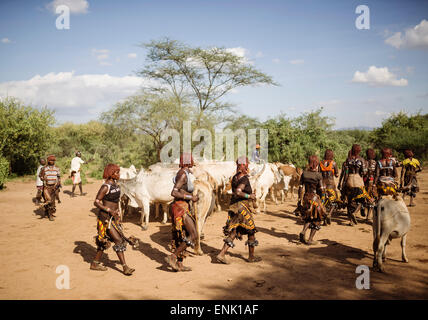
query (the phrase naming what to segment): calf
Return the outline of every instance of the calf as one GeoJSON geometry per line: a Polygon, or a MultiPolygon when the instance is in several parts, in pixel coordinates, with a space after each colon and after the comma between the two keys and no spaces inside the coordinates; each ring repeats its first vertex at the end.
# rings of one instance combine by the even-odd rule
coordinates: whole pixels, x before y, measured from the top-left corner
{"type": "Polygon", "coordinates": [[[402,262],[409,262],[405,252],[406,241],[406,237],[410,227],[410,216],[407,208],[401,197],[396,200],[385,197],[378,202],[377,207],[374,211],[373,224],[372,222],[374,239],[373,244],[374,258],[373,265],[373,269],[380,272],[384,272],[383,262],[386,258],[386,245],[394,238],[401,238],[402,256],[402,262]]]}

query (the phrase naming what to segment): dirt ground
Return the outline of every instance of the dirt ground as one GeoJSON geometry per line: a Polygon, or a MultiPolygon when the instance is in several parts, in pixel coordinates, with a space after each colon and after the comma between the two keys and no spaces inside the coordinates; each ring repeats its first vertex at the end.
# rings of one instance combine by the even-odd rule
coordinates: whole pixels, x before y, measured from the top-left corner
{"type": "Polygon", "coordinates": [[[70,197],[71,186],[66,186],[60,195],[62,203],[57,206],[57,218],[53,222],[41,217],[41,212],[32,201],[36,191],[34,182],[9,182],[5,190],[0,191],[1,222],[0,235],[0,299],[428,299],[428,169],[418,175],[421,189],[416,199],[416,207],[409,208],[412,223],[407,242],[407,253],[410,263],[402,263],[400,241],[395,239],[388,248],[385,274],[370,272],[370,290],[358,290],[355,285],[357,265],[372,266],[372,227],[359,216],[360,224],[351,228],[344,214],[333,217],[331,226],[324,227],[316,234],[319,245],[309,246],[298,243],[298,235],[302,227],[301,222],[292,214],[296,201],[289,199],[280,206],[268,201],[267,212],[255,216],[259,243],[255,252],[263,258],[261,263],[252,264],[246,263],[247,251],[244,241],[235,241],[236,246],[230,252],[231,265],[216,264],[213,258],[223,245],[222,228],[226,219],[226,211],[216,213],[209,217],[205,226],[205,238],[202,242],[203,256],[190,255],[184,262],[193,268],[193,272],[177,273],[165,268],[164,261],[171,237],[170,223],[163,225],[152,216],[148,231],[143,231],[138,224],[138,214],[124,219],[125,234],[137,236],[141,241],[139,249],[134,251],[129,246],[125,254],[128,265],[136,269],[134,276],[128,277],[123,275],[121,266],[114,251],[110,247],[102,260],[109,270],[105,272],[89,270],[89,264],[95,255],[96,249],[93,237],[97,233],[93,201],[102,181],[95,181],[84,186],[85,196],[70,197]],[[66,265],[70,271],[70,289],[57,289],[56,282],[60,274],[55,273],[58,265],[66,265]]]}

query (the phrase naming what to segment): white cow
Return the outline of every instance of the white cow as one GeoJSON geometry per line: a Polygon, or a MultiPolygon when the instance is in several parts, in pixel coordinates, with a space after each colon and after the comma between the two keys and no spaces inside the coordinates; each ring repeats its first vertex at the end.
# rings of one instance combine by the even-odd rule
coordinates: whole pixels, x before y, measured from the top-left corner
{"type": "Polygon", "coordinates": [[[401,238],[402,256],[402,262],[409,262],[405,252],[406,241],[406,237],[410,227],[410,216],[407,207],[401,197],[396,200],[386,197],[378,201],[377,210],[374,210],[373,224],[372,222],[374,239],[373,244],[374,255],[373,268],[378,271],[383,272],[384,268],[382,264],[386,257],[386,245],[394,238],[401,238]]]}
{"type": "Polygon", "coordinates": [[[120,167],[120,179],[125,180],[131,179],[137,176],[138,173],[134,165],[132,165],[128,168],[126,168],[120,167]]]}
{"type": "Polygon", "coordinates": [[[215,195],[215,199],[216,211],[220,211],[221,209],[220,203],[221,197],[225,189],[227,184],[236,172],[236,163],[233,161],[217,161],[215,160],[209,161],[206,160],[202,162],[198,162],[195,166],[195,170],[200,169],[207,172],[211,176],[215,183],[216,184],[212,184],[214,191],[215,195]]]}
{"type": "MultiPolygon", "coordinates": [[[[138,207],[143,209],[140,223],[145,231],[148,227],[150,208],[150,203],[157,203],[168,204],[173,201],[173,197],[170,195],[173,188],[173,179],[176,173],[176,170],[165,170],[152,172],[147,170],[141,169],[137,176],[133,179],[125,180],[119,180],[119,182],[124,194],[130,198],[132,202],[136,203],[138,207]]],[[[167,222],[167,212],[164,212],[163,224],[167,222]]]]}
{"type": "MultiPolygon", "coordinates": [[[[257,214],[261,211],[260,206],[261,202],[263,205],[263,212],[267,211],[266,210],[266,204],[265,200],[268,193],[272,186],[275,182],[275,177],[274,170],[276,170],[276,166],[270,163],[265,163],[256,166],[262,166],[261,170],[255,173],[253,171],[249,178],[253,191],[256,195],[257,199],[257,214]]],[[[251,166],[249,171],[251,172],[251,166]]]]}

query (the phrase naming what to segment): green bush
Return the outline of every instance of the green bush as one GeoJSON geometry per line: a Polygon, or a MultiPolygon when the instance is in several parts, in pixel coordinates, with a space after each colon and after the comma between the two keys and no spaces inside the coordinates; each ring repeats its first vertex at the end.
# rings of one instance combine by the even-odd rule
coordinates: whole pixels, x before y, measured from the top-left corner
{"type": "Polygon", "coordinates": [[[5,157],[0,156],[0,189],[2,189],[7,177],[8,177],[9,171],[9,163],[5,157]]]}
{"type": "Polygon", "coordinates": [[[27,174],[33,174],[37,167],[39,157],[43,155],[47,151],[52,140],[52,130],[51,126],[55,123],[55,119],[51,110],[45,108],[39,109],[24,105],[20,100],[11,97],[4,99],[0,99],[0,152],[9,162],[11,167],[11,171],[20,175],[27,174]]]}

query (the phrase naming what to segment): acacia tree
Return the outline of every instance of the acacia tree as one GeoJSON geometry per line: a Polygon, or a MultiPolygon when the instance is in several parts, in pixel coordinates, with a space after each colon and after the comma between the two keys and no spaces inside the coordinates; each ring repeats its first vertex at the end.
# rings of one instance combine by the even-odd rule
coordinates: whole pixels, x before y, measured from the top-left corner
{"type": "Polygon", "coordinates": [[[161,140],[161,135],[164,130],[168,128],[173,128],[181,131],[180,125],[182,121],[187,120],[187,105],[183,104],[179,105],[174,97],[144,92],[142,94],[129,97],[122,102],[117,103],[111,110],[104,112],[101,116],[101,120],[107,124],[120,129],[124,135],[129,134],[143,134],[148,136],[152,139],[153,146],[157,153],[157,160],[160,161],[160,151],[167,142],[161,140]]]}
{"type": "Polygon", "coordinates": [[[192,105],[196,107],[196,127],[200,126],[205,117],[217,116],[218,121],[222,121],[218,116],[230,110],[232,106],[221,99],[233,89],[244,86],[261,84],[276,85],[272,78],[254,67],[242,57],[234,54],[229,49],[213,47],[206,49],[186,45],[176,40],[166,39],[157,41],[153,40],[149,43],[140,45],[148,50],[147,58],[148,64],[136,74],[152,80],[149,89],[159,92],[169,92],[176,100],[179,106],[184,99],[189,100],[192,105]]]}

